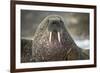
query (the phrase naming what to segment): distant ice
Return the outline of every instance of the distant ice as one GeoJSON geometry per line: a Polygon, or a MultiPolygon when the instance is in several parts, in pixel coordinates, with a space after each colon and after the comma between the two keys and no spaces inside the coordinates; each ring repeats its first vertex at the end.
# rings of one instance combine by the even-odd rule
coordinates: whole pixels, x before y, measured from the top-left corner
{"type": "Polygon", "coordinates": [[[90,45],[89,42],[91,42],[87,39],[83,40],[75,40],[75,42],[77,45],[78,46],[83,49],[90,49],[90,45]]]}

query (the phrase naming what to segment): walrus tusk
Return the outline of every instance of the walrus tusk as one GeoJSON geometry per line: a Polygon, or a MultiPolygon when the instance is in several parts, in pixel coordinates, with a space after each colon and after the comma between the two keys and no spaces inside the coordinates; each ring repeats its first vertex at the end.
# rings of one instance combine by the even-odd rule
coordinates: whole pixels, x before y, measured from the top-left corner
{"type": "Polygon", "coordinates": [[[51,42],[52,31],[51,33],[50,31],[49,42],[51,42]]]}
{"type": "Polygon", "coordinates": [[[60,32],[58,32],[58,40],[60,43],[60,32]]]}

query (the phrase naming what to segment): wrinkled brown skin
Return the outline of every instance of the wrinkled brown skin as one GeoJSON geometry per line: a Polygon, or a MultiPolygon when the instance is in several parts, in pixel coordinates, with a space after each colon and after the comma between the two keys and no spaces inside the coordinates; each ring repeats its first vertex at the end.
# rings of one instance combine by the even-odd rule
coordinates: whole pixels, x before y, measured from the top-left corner
{"type": "Polygon", "coordinates": [[[56,61],[71,60],[78,60],[83,59],[81,55],[82,52],[80,48],[75,44],[73,39],[71,37],[64,25],[64,23],[63,18],[57,15],[49,15],[51,16],[47,16],[40,24],[37,29],[35,34],[33,38],[32,45],[32,58],[34,62],[38,62],[51,61],[56,61]],[[58,38],[57,32],[61,33],[60,34],[60,43],[57,38],[58,38]],[[49,40],[50,36],[50,32],[52,32],[52,34],[51,43],[49,40]]]}

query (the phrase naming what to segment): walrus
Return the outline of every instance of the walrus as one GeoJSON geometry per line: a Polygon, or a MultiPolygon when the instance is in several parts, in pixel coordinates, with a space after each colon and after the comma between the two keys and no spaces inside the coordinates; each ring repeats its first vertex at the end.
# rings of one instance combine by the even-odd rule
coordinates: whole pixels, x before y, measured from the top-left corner
{"type": "Polygon", "coordinates": [[[68,32],[67,28],[65,26],[64,20],[61,16],[57,15],[50,15],[45,18],[44,19],[39,25],[33,37],[32,42],[32,58],[34,62],[38,62],[51,61],[57,61],[72,60],[81,60],[82,58],[82,53],[81,48],[80,48],[76,45],[74,41],[68,32]]]}

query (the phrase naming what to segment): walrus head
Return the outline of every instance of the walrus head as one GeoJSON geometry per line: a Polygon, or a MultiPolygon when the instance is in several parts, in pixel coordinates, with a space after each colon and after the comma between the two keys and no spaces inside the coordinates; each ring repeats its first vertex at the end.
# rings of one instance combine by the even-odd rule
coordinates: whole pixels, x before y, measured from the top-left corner
{"type": "Polygon", "coordinates": [[[70,59],[70,60],[73,59],[79,59],[79,49],[74,42],[69,33],[68,34],[66,27],[65,29],[64,21],[62,17],[57,15],[49,15],[51,16],[47,16],[40,24],[37,29],[35,34],[33,38],[32,48],[32,52],[33,60],[36,61],[56,61],[70,59]],[[71,51],[70,57],[68,57],[68,53],[71,51]]]}
{"type": "Polygon", "coordinates": [[[57,18],[52,17],[48,19],[48,31],[50,32],[49,41],[50,42],[51,42],[52,36],[56,36],[56,35],[58,36],[53,39],[56,39],[57,38],[59,42],[61,41],[60,34],[60,33],[63,28],[63,24],[64,24],[60,17],[55,17],[57,18]]]}

